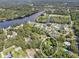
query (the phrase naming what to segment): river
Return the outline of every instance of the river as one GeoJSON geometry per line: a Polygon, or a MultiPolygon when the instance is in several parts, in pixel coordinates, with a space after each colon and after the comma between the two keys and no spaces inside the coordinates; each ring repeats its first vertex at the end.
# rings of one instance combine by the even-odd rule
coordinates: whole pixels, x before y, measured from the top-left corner
{"type": "Polygon", "coordinates": [[[6,28],[13,25],[18,25],[26,23],[30,21],[31,22],[35,22],[35,19],[45,12],[46,11],[42,11],[40,12],[39,12],[30,16],[21,18],[22,19],[16,19],[9,21],[0,22],[0,28],[6,28]]]}

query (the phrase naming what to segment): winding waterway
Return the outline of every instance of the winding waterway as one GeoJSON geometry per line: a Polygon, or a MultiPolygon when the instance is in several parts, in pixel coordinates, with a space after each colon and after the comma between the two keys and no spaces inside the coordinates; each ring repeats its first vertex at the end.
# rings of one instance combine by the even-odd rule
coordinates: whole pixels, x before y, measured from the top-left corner
{"type": "Polygon", "coordinates": [[[31,22],[35,22],[35,19],[45,12],[46,11],[42,11],[40,12],[39,12],[30,16],[21,18],[22,19],[16,19],[9,21],[0,22],[0,28],[6,28],[10,26],[23,24],[29,22],[30,21],[31,22]]]}

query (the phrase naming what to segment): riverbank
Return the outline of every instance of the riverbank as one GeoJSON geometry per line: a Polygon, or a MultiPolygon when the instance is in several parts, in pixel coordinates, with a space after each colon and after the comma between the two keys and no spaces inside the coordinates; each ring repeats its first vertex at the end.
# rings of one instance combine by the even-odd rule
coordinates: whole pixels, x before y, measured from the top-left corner
{"type": "Polygon", "coordinates": [[[38,10],[36,7],[28,5],[18,5],[9,7],[8,6],[4,7],[0,7],[0,21],[2,22],[8,20],[10,20],[18,18],[23,18],[21,17],[32,15],[32,14],[37,12],[38,10]]]}
{"type": "Polygon", "coordinates": [[[17,25],[24,24],[30,21],[31,22],[35,22],[35,19],[39,16],[45,12],[46,11],[40,11],[42,12],[34,13],[33,15],[26,17],[26,16],[19,19],[17,18],[18,19],[14,19],[10,21],[8,21],[0,22],[0,28],[6,28],[10,26],[17,25]]]}
{"type": "Polygon", "coordinates": [[[23,16],[11,19],[1,20],[0,22],[10,21],[20,19],[31,16],[32,15],[39,12],[40,11],[35,11],[29,14],[25,15],[23,15],[23,16]]]}

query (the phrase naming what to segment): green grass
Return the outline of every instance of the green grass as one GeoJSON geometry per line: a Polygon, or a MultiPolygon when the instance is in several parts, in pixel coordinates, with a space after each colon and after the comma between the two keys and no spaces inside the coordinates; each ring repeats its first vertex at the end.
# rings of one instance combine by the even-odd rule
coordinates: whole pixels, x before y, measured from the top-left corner
{"type": "Polygon", "coordinates": [[[14,50],[14,49],[15,48],[11,47],[9,48],[4,51],[3,52],[4,55],[6,55],[10,52],[14,50]]]}
{"type": "Polygon", "coordinates": [[[15,51],[16,50],[12,47],[9,48],[4,51],[3,52],[4,57],[5,56],[10,52],[12,52],[13,58],[21,57],[25,57],[26,55],[26,54],[23,50],[15,51]]]}
{"type": "Polygon", "coordinates": [[[57,15],[52,16],[54,15],[52,15],[50,19],[51,19],[50,22],[56,23],[65,24],[69,22],[69,16],[57,15]]]}
{"type": "Polygon", "coordinates": [[[1,54],[0,53],[0,58],[2,58],[1,54]]]}
{"type": "Polygon", "coordinates": [[[46,23],[48,20],[49,15],[42,15],[44,16],[39,16],[36,21],[40,23],[46,23]]]}
{"type": "Polygon", "coordinates": [[[23,50],[19,50],[19,52],[13,51],[14,52],[13,55],[14,58],[21,57],[25,57],[26,55],[24,51],[23,50]]]}

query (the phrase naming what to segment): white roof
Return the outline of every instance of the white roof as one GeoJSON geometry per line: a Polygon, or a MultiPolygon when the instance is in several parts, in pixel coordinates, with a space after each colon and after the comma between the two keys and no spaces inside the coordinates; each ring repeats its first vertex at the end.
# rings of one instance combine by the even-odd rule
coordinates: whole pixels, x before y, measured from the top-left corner
{"type": "Polygon", "coordinates": [[[70,46],[71,45],[70,42],[64,42],[65,45],[70,46]]]}
{"type": "Polygon", "coordinates": [[[22,49],[21,47],[17,47],[19,48],[15,48],[15,51],[18,51],[22,49]]]}

